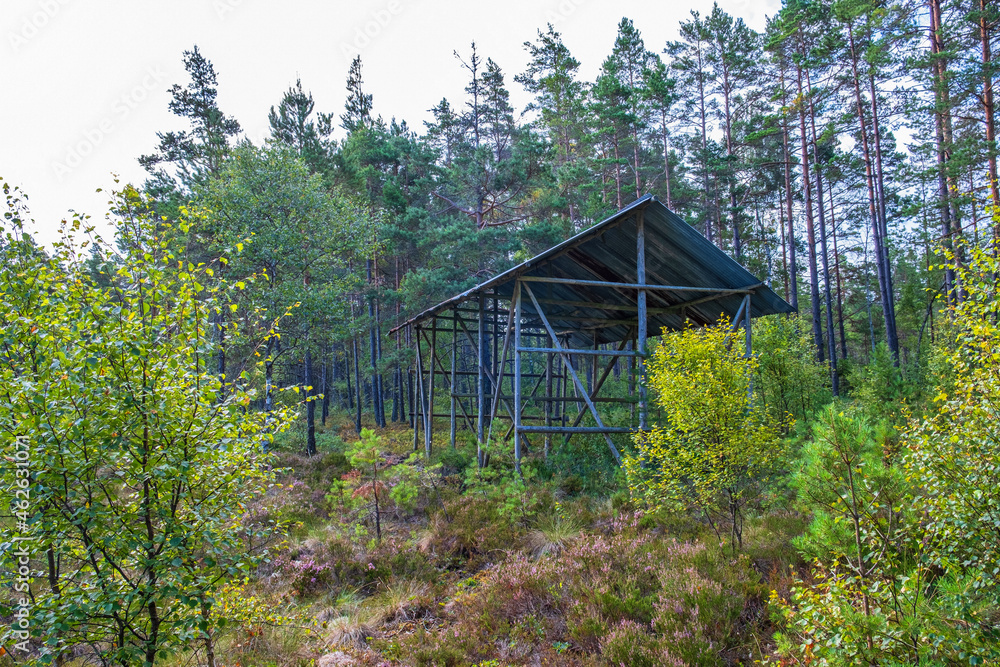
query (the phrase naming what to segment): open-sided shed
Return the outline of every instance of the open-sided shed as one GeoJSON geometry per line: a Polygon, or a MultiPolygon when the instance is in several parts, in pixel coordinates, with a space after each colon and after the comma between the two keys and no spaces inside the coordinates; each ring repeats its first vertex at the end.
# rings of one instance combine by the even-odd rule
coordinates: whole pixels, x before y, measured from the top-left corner
{"type": "MultiPolygon", "coordinates": [[[[453,446],[460,415],[477,436],[480,463],[484,460],[484,445],[492,438],[494,418],[511,421],[505,436],[513,436],[517,464],[532,434],[544,434],[547,453],[553,434],[569,439],[576,433],[602,433],[615,459],[620,455],[609,434],[629,432],[634,428],[604,424],[597,404],[633,400],[599,395],[601,388],[619,360],[627,358],[632,378],[642,376],[647,337],[693,324],[708,325],[726,316],[735,328],[745,324],[747,353],[751,346],[749,320],[762,315],[793,312],[792,308],[766,285],[649,194],[601,222],[525,262],[414,316],[395,330],[410,326],[416,350],[415,376],[417,385],[413,419],[415,449],[422,430],[426,454],[430,454],[434,418],[449,417],[453,446]],[[451,403],[449,414],[434,414],[436,378],[441,378],[451,403]],[[460,370],[459,345],[474,355],[472,369],[460,370]],[[442,362],[438,343],[445,339],[450,345],[450,367],[442,362]],[[592,360],[586,385],[580,376],[583,357],[592,360]],[[545,361],[531,364],[544,372],[524,373],[525,361],[545,361]],[[526,414],[528,404],[541,404],[541,414],[526,414]],[[572,418],[564,408],[576,404],[580,410],[572,418]],[[473,376],[476,391],[462,389],[473,376]],[[588,413],[594,425],[579,426],[588,413]],[[525,393],[524,380],[534,385],[525,393]],[[602,370],[597,360],[607,360],[602,370]],[[475,399],[467,409],[465,399],[475,399]]],[[[646,397],[642,382],[635,383],[639,430],[646,428],[646,397]]]]}

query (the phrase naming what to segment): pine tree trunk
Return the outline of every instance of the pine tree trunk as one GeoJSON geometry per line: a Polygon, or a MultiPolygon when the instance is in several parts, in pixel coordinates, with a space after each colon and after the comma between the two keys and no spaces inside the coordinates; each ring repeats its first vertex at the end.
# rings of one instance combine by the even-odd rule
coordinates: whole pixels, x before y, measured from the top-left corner
{"type": "Polygon", "coordinates": [[[843,312],[843,291],[840,258],[838,247],[838,241],[833,192],[833,185],[831,180],[829,187],[831,228],[832,233],[834,256],[834,269],[837,288],[837,298],[838,324],[841,347],[841,358],[846,359],[848,355],[847,345],[843,312]]]}
{"type": "Polygon", "coordinates": [[[354,409],[355,405],[355,395],[352,384],[352,374],[351,370],[352,356],[348,349],[346,344],[344,344],[344,366],[346,382],[346,388],[347,398],[345,402],[346,407],[349,411],[354,409]]]}
{"type": "Polygon", "coordinates": [[[808,141],[802,80],[802,66],[796,62],[796,69],[798,88],[801,160],[807,237],[807,248],[809,264],[812,325],[814,340],[817,350],[817,359],[821,362],[825,361],[825,354],[822,330],[819,297],[818,273],[816,251],[816,241],[814,228],[812,202],[812,188],[809,169],[808,141]]]}
{"type": "Polygon", "coordinates": [[[899,347],[895,313],[895,307],[891,259],[889,251],[886,208],[884,186],[885,181],[884,176],[881,143],[881,129],[879,119],[877,101],[877,90],[873,72],[870,68],[869,80],[871,97],[870,102],[872,117],[872,132],[874,140],[876,173],[876,189],[879,215],[881,251],[885,281],[885,300],[883,304],[887,343],[894,360],[895,366],[899,366],[899,347]]]}
{"type": "Polygon", "coordinates": [[[811,129],[816,188],[822,270],[824,285],[824,298],[826,314],[827,346],[827,352],[829,359],[832,393],[834,397],[839,396],[839,379],[837,368],[836,342],[834,332],[834,326],[827,241],[822,173],[820,166],[815,118],[815,109],[813,91],[809,74],[807,69],[806,79],[809,90],[810,124],[811,129]]]}
{"type": "MultiPolygon", "coordinates": [[[[928,0],[930,18],[929,35],[932,58],[932,75],[934,80],[935,108],[934,114],[937,146],[938,178],[943,242],[946,248],[953,249],[953,238],[957,224],[957,216],[952,220],[953,210],[950,183],[950,155],[951,151],[950,130],[950,96],[948,88],[947,71],[943,53],[941,6],[939,0],[928,0]]],[[[955,272],[952,268],[946,268],[945,277],[945,289],[951,303],[958,303],[959,296],[955,272]]]]}
{"type": "MultiPolygon", "coordinates": [[[[789,254],[789,273],[790,285],[788,293],[790,299],[789,304],[798,311],[798,289],[796,253],[793,211],[793,199],[791,173],[791,155],[789,147],[790,135],[787,113],[783,113],[782,121],[783,131],[782,135],[784,166],[785,205],[787,209],[788,230],[787,239],[789,254]]],[[[785,82],[785,66],[783,61],[780,66],[783,108],[788,109],[785,82]]]]}
{"type": "MultiPolygon", "coordinates": [[[[380,339],[379,316],[375,295],[371,295],[368,306],[370,322],[370,353],[372,374],[371,378],[372,400],[372,406],[376,425],[383,429],[386,425],[384,403],[384,394],[381,374],[378,371],[378,364],[381,357],[380,350],[380,339]]],[[[368,281],[374,288],[373,269],[373,260],[368,260],[366,266],[368,281]]]]}
{"type": "Polygon", "coordinates": [[[698,57],[699,72],[698,77],[700,122],[702,153],[701,160],[703,172],[703,182],[702,205],[705,221],[707,239],[711,242],[715,242],[711,217],[708,204],[709,192],[709,171],[707,141],[707,117],[703,65],[699,46],[698,57]]]}
{"type": "MultiPolygon", "coordinates": [[[[983,73],[984,77],[982,102],[984,114],[988,164],[990,193],[993,206],[1000,208],[1000,184],[998,184],[997,147],[993,86],[990,25],[987,16],[987,0],[979,0],[979,7],[980,15],[979,22],[983,73]]],[[[1000,239],[1000,226],[995,226],[993,232],[995,245],[1000,239]]]]}
{"type": "MultiPolygon", "coordinates": [[[[742,263],[742,243],[739,226],[737,207],[737,199],[734,184],[734,174],[727,174],[729,196],[730,222],[732,228],[734,257],[738,263],[742,263]]],[[[731,170],[735,164],[734,145],[732,130],[732,122],[730,106],[730,96],[728,70],[723,68],[723,95],[726,145],[727,149],[728,166],[731,170]]]]}
{"type": "Polygon", "coordinates": [[[359,351],[359,347],[357,337],[352,340],[355,387],[355,420],[356,432],[360,435],[361,431],[363,402],[360,370],[359,351]]]}
{"type": "Polygon", "coordinates": [[[322,397],[321,423],[325,428],[329,412],[330,401],[329,398],[329,391],[327,367],[327,363],[324,361],[321,365],[321,382],[320,382],[322,397]]]}
{"type": "Polygon", "coordinates": [[[344,408],[342,396],[337,385],[337,379],[338,361],[336,344],[332,344],[330,350],[330,388],[335,406],[339,409],[344,408]]]}
{"type": "Polygon", "coordinates": [[[877,192],[878,188],[864,106],[859,83],[858,57],[856,49],[852,24],[848,24],[849,45],[851,54],[852,73],[855,101],[855,110],[858,116],[859,128],[868,195],[869,212],[872,226],[872,240],[875,250],[877,274],[880,298],[887,335],[887,343],[894,355],[894,359],[898,362],[898,343],[894,351],[893,345],[890,341],[889,331],[894,328],[894,322],[892,302],[892,292],[889,279],[886,274],[887,262],[885,256],[887,246],[883,237],[883,228],[880,218],[877,192]]]}
{"type": "Polygon", "coordinates": [[[661,111],[661,128],[663,148],[664,160],[665,186],[666,204],[668,209],[673,210],[673,206],[671,192],[669,154],[669,136],[666,115],[666,111],[661,111]]]}
{"type": "Polygon", "coordinates": [[[307,455],[311,457],[316,454],[315,422],[315,411],[316,403],[313,399],[313,372],[312,355],[307,342],[304,358],[304,376],[303,380],[304,388],[304,397],[306,401],[306,417],[307,455]]]}

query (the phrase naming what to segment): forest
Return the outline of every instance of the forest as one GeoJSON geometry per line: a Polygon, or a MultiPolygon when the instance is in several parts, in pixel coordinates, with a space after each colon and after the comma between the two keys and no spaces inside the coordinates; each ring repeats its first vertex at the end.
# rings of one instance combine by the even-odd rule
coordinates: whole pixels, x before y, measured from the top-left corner
{"type": "MultiPolygon", "coordinates": [[[[677,42],[646,43],[640,26],[623,17],[596,78],[588,81],[552,23],[523,45],[529,66],[511,73],[472,43],[454,45],[454,65],[467,80],[462,96],[438,101],[422,128],[412,127],[368,94],[361,55],[349,65],[343,110],[316,110],[309,83],[297,79],[269,109],[269,137],[255,144],[218,104],[219,72],[197,45],[181,53],[186,79],[171,86],[169,108],[183,130],[163,130],[134,152],[149,178],[108,192],[109,239],[82,213],[63,221],[58,241],[43,246],[33,235],[28,194],[7,180],[0,246],[0,526],[0,664],[249,667],[591,665],[976,665],[1000,663],[1000,205],[994,93],[1000,6],[986,0],[787,0],[761,33],[715,5],[680,22],[677,42]],[[797,312],[752,320],[753,355],[744,354],[729,320],[651,334],[639,369],[619,360],[600,377],[597,356],[571,362],[594,394],[606,380],[612,436],[585,433],[530,449],[522,459],[503,420],[484,437],[468,425],[477,357],[500,354],[441,333],[465,379],[427,377],[408,319],[590,228],[649,193],[764,283],[797,312]],[[649,397],[648,424],[637,422],[636,382],[649,397]],[[511,106],[514,86],[532,97],[524,110],[511,106]],[[449,408],[467,421],[421,420],[449,408]]],[[[577,393],[557,410],[585,413],[577,393]]]]}

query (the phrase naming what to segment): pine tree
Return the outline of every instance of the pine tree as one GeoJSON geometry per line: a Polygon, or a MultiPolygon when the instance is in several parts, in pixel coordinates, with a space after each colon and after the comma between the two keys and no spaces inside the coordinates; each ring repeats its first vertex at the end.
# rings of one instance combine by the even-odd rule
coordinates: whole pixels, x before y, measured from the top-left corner
{"type": "Polygon", "coordinates": [[[217,105],[217,76],[213,66],[196,47],[183,53],[184,66],[192,81],[185,87],[175,84],[169,91],[172,97],[168,105],[169,110],[176,115],[189,120],[192,128],[188,131],[157,133],[159,144],[155,153],[141,156],[138,161],[154,177],[146,187],[152,194],[165,193],[179,188],[186,192],[219,173],[222,163],[230,148],[230,140],[241,131],[240,124],[234,118],[226,116],[217,105]],[[173,175],[164,170],[164,166],[173,166],[173,175]]]}
{"type": "Polygon", "coordinates": [[[313,119],[314,103],[312,95],[303,90],[301,80],[297,78],[295,86],[287,90],[277,108],[272,106],[269,113],[269,124],[272,139],[295,149],[299,155],[309,166],[314,173],[326,173],[330,167],[329,156],[323,141],[329,135],[329,127],[324,128],[322,122],[317,127],[317,121],[313,119]]]}
{"type": "Polygon", "coordinates": [[[371,113],[372,109],[373,95],[365,93],[363,89],[362,64],[360,55],[356,55],[350,66],[346,87],[348,92],[344,113],[340,117],[341,125],[348,133],[352,133],[359,129],[371,127],[372,123],[371,113]]]}

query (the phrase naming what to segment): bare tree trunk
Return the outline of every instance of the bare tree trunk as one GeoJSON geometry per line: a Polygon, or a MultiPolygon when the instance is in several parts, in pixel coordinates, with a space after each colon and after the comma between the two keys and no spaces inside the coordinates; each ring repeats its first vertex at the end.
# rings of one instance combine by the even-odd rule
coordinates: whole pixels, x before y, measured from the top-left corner
{"type": "Polygon", "coordinates": [[[356,431],[359,435],[361,431],[362,415],[362,407],[363,403],[360,371],[359,352],[359,347],[357,337],[352,340],[355,384],[355,421],[356,431]]]}
{"type": "MultiPolygon", "coordinates": [[[[370,350],[371,372],[371,390],[373,414],[375,422],[378,427],[385,427],[385,418],[381,377],[378,371],[379,349],[378,316],[374,294],[368,300],[370,350]]],[[[373,270],[373,262],[370,258],[366,263],[367,278],[370,286],[374,287],[373,270]]]]}
{"type": "Polygon", "coordinates": [[[834,397],[839,396],[839,378],[837,370],[836,344],[834,330],[829,264],[825,218],[823,184],[818,149],[818,140],[816,131],[814,95],[809,74],[807,69],[806,78],[809,90],[810,124],[811,128],[817,200],[817,206],[823,279],[824,283],[824,298],[826,314],[827,344],[827,351],[829,359],[832,393],[834,397]]]}
{"type": "Polygon", "coordinates": [[[204,638],[204,642],[206,653],[206,663],[207,667],[216,667],[216,659],[214,649],[214,641],[211,630],[210,619],[210,608],[206,600],[202,597],[201,604],[201,613],[204,624],[205,622],[204,638]]]}
{"type": "Polygon", "coordinates": [[[796,62],[800,132],[801,162],[807,237],[807,248],[809,264],[812,323],[814,340],[817,350],[817,359],[821,362],[825,361],[825,355],[821,321],[817,260],[816,255],[816,241],[813,221],[812,198],[812,189],[809,170],[808,140],[806,135],[807,129],[805,112],[804,93],[802,82],[802,66],[796,62]]]}
{"type": "Polygon", "coordinates": [[[661,111],[661,128],[664,157],[665,186],[666,202],[667,208],[673,210],[673,206],[671,192],[670,174],[669,153],[669,136],[666,117],[666,111],[661,111]]]}
{"type": "MultiPolygon", "coordinates": [[[[787,211],[788,230],[787,239],[789,251],[789,268],[790,288],[786,293],[790,298],[789,305],[798,310],[798,289],[796,253],[793,211],[793,196],[791,182],[791,156],[789,148],[790,138],[789,126],[787,114],[783,114],[782,124],[783,128],[782,141],[783,145],[785,200],[787,211]]],[[[785,66],[783,61],[780,66],[783,107],[788,108],[785,82],[785,66]]]]}
{"type": "Polygon", "coordinates": [[[833,192],[833,185],[831,180],[829,187],[831,228],[833,241],[835,275],[837,286],[837,298],[838,320],[841,348],[841,358],[846,359],[848,354],[844,321],[843,310],[843,292],[841,270],[840,257],[838,247],[837,227],[835,220],[835,210],[833,192]]]}
{"type": "MultiPolygon", "coordinates": [[[[728,167],[732,169],[736,162],[732,127],[728,67],[723,67],[723,94],[725,129],[725,133],[728,163],[728,167]]],[[[734,183],[734,174],[727,174],[728,182],[730,217],[730,223],[732,228],[734,257],[737,262],[742,262],[742,243],[739,226],[737,198],[734,183]]]]}
{"type": "Polygon", "coordinates": [[[899,340],[894,336],[890,336],[889,332],[895,330],[895,321],[890,277],[885,273],[889,263],[886,257],[887,245],[883,236],[883,227],[879,213],[877,177],[875,172],[865,115],[865,110],[859,84],[858,57],[855,45],[853,25],[848,23],[848,31],[856,112],[858,116],[859,127],[868,194],[869,211],[872,224],[872,242],[875,248],[876,264],[880,298],[887,337],[887,343],[898,365],[898,342],[893,347],[893,342],[899,340]]]}
{"type": "Polygon", "coordinates": [[[620,157],[619,148],[619,140],[616,134],[613,139],[613,146],[615,158],[615,172],[616,194],[616,206],[619,210],[623,207],[620,157]]]}
{"type": "MultiPolygon", "coordinates": [[[[1000,186],[998,184],[997,149],[993,87],[990,26],[988,20],[987,0],[979,0],[979,22],[984,82],[982,101],[984,114],[991,198],[993,206],[1000,208],[1000,186]]],[[[1000,227],[995,226],[993,232],[995,245],[1000,239],[1000,227]]]]}
{"type": "Polygon", "coordinates": [[[705,101],[705,92],[704,75],[701,50],[699,45],[698,56],[698,64],[699,68],[698,77],[700,122],[702,153],[701,159],[703,171],[703,185],[702,202],[706,228],[706,237],[711,242],[715,242],[708,202],[709,194],[709,172],[707,142],[707,113],[705,101]]]}
{"type": "MultiPolygon", "coordinates": [[[[934,114],[936,135],[939,189],[943,241],[946,248],[953,249],[953,235],[958,223],[952,220],[952,200],[949,180],[951,149],[950,134],[950,98],[948,87],[947,67],[944,61],[941,10],[940,0],[928,0],[930,19],[930,36],[935,99],[935,110],[934,114]]],[[[946,268],[945,278],[946,290],[950,302],[957,304],[959,297],[955,272],[952,268],[946,268]]]]}
{"type": "MultiPolygon", "coordinates": [[[[344,366],[346,381],[346,386],[347,400],[344,402],[348,411],[355,409],[355,393],[352,384],[352,374],[351,369],[352,355],[345,343],[344,346],[344,366]]],[[[353,320],[353,311],[352,318],[353,320]]]]}
{"type": "Polygon", "coordinates": [[[329,389],[327,363],[324,361],[321,365],[321,379],[320,383],[322,395],[321,423],[325,428],[329,412],[330,401],[329,398],[329,389]]]}
{"type": "Polygon", "coordinates": [[[884,186],[885,182],[881,146],[881,131],[878,112],[877,100],[878,92],[875,82],[873,69],[869,68],[869,74],[870,92],[871,96],[870,103],[872,115],[872,131],[874,140],[876,169],[876,189],[879,213],[880,235],[882,246],[882,260],[884,264],[885,288],[886,296],[884,307],[887,311],[884,315],[886,330],[887,343],[894,359],[895,365],[899,366],[899,347],[896,320],[891,258],[889,251],[889,244],[884,186]]]}
{"type": "Polygon", "coordinates": [[[304,397],[306,401],[306,418],[307,456],[314,456],[317,452],[316,448],[315,427],[315,411],[316,403],[313,399],[314,394],[313,389],[313,380],[312,355],[307,338],[304,360],[304,397]]]}

